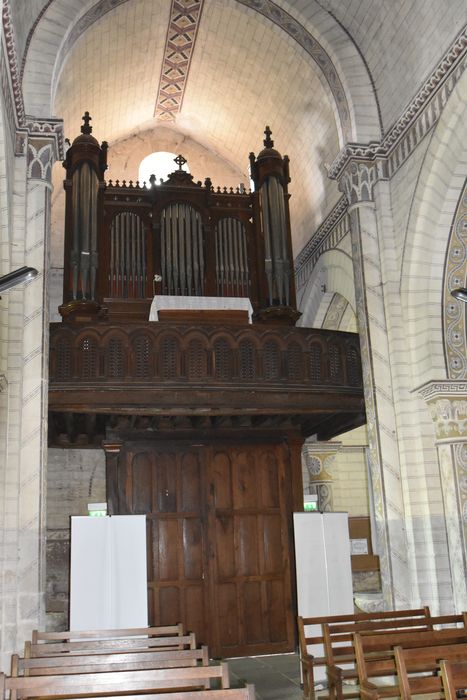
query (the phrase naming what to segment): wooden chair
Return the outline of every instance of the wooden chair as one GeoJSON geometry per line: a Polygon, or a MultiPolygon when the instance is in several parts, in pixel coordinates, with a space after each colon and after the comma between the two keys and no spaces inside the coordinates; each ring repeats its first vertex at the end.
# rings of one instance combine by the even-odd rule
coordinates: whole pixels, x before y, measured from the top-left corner
{"type": "MultiPolygon", "coordinates": [[[[406,627],[416,626],[420,628],[429,628],[430,611],[428,605],[422,608],[405,610],[312,617],[298,617],[298,623],[300,655],[305,700],[315,700],[314,686],[315,678],[314,669],[318,667],[324,667],[328,670],[335,662],[331,653],[331,660],[328,656],[331,649],[335,646],[331,640],[336,635],[340,635],[339,644],[343,648],[339,655],[339,662],[347,661],[354,663],[355,657],[352,645],[353,625],[360,624],[359,630],[364,630],[366,625],[370,630],[394,628],[400,625],[406,627]],[[320,656],[312,654],[310,647],[318,646],[323,650],[320,656]],[[318,630],[307,631],[309,627],[318,627],[318,630]],[[327,625],[326,640],[324,629],[327,625]],[[344,659],[347,653],[349,658],[344,659]]],[[[358,697],[359,693],[350,693],[347,697],[358,697]]],[[[354,678],[358,677],[355,671],[354,678]]]]}
{"type": "Polygon", "coordinates": [[[399,684],[394,685],[394,680],[397,676],[397,671],[394,648],[399,646],[405,649],[428,647],[438,647],[461,644],[467,644],[467,628],[438,630],[377,634],[356,633],[353,637],[360,689],[361,700],[373,700],[400,695],[399,684]]]}
{"type": "Polygon", "coordinates": [[[356,681],[358,676],[353,639],[354,633],[379,635],[408,633],[427,632],[432,631],[443,625],[465,624],[465,616],[461,614],[432,617],[426,617],[403,618],[391,620],[370,620],[353,623],[326,624],[322,626],[330,698],[356,698],[360,696],[360,691],[354,691],[343,694],[343,683],[348,680],[356,681]]]}
{"type": "Polygon", "coordinates": [[[463,661],[467,663],[467,643],[449,645],[438,645],[405,649],[399,646],[394,649],[400,698],[404,700],[411,700],[413,695],[434,694],[442,697],[442,682],[439,674],[441,657],[450,662],[456,662],[463,661]]]}
{"type": "Polygon", "coordinates": [[[467,697],[467,659],[459,662],[455,662],[444,659],[440,661],[441,675],[443,688],[446,700],[456,700],[456,698],[463,698],[467,697]]]}

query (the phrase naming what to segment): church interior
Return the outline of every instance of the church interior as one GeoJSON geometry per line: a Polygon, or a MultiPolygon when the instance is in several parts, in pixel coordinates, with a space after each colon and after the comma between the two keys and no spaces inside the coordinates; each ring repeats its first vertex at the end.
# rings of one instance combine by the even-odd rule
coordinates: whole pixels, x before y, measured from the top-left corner
{"type": "Polygon", "coordinates": [[[467,40],[465,4],[459,0],[52,0],[3,0],[0,120],[0,282],[14,270],[31,266],[38,274],[0,293],[0,671],[9,672],[11,659],[35,630],[68,630],[70,603],[70,517],[88,515],[88,503],[105,503],[109,514],[146,516],[148,620],[155,627],[182,622],[216,658],[292,653],[298,645],[293,514],[312,506],[322,513],[349,513],[353,601],[358,611],[418,609],[427,605],[434,616],[467,611],[467,304],[451,292],[467,287],[467,40]]]}

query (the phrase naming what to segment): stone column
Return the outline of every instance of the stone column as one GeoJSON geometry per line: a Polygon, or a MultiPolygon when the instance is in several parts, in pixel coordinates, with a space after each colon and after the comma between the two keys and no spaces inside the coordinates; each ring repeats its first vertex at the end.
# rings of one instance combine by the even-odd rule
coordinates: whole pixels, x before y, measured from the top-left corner
{"type": "Polygon", "coordinates": [[[368,450],[375,507],[376,537],[381,568],[384,604],[387,609],[408,607],[412,604],[410,573],[408,563],[400,461],[396,437],[396,420],[391,380],[391,367],[384,297],[381,256],[378,226],[373,195],[373,188],[378,179],[377,163],[365,161],[350,161],[341,176],[340,188],[346,195],[349,205],[358,326],[360,338],[369,446],[368,450]]]}
{"type": "Polygon", "coordinates": [[[48,252],[50,234],[51,180],[51,169],[56,154],[54,138],[40,136],[34,137],[29,136],[26,155],[27,175],[25,245],[24,264],[36,268],[39,274],[33,282],[25,287],[23,299],[22,369],[20,441],[20,493],[18,513],[19,543],[19,579],[22,590],[17,636],[19,643],[29,635],[32,626],[45,624],[45,515],[47,432],[48,377],[48,330],[49,323],[47,290],[48,252]]]}
{"type": "Polygon", "coordinates": [[[45,552],[45,472],[47,441],[48,304],[46,289],[50,211],[51,173],[52,162],[58,153],[58,122],[46,125],[35,122],[34,129],[28,125],[21,135],[22,152],[17,154],[11,176],[15,178],[12,223],[14,235],[10,264],[12,271],[24,265],[36,268],[39,273],[34,280],[17,286],[7,292],[8,324],[8,353],[6,377],[8,389],[8,417],[6,459],[1,469],[3,484],[3,547],[1,565],[2,583],[2,629],[1,642],[2,668],[6,671],[10,653],[20,651],[33,628],[44,626],[45,578],[44,574],[45,552]]]}
{"type": "Polygon", "coordinates": [[[421,387],[418,391],[429,407],[436,431],[436,443],[440,468],[441,484],[445,513],[449,555],[455,610],[461,612],[467,609],[467,581],[466,577],[467,565],[467,381],[442,380],[429,382],[421,387]]]}

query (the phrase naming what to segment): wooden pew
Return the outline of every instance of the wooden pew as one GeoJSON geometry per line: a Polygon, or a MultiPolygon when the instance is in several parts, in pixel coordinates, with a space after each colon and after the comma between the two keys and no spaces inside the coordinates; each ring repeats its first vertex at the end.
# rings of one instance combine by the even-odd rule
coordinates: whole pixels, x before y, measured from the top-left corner
{"type": "Polygon", "coordinates": [[[112,671],[138,670],[192,666],[209,666],[208,646],[204,646],[197,649],[179,649],[163,650],[153,649],[149,651],[125,652],[120,653],[115,651],[109,654],[62,654],[54,656],[23,658],[13,654],[11,664],[11,676],[51,675],[104,672],[112,671]]]}
{"type": "Polygon", "coordinates": [[[153,649],[165,650],[176,649],[196,649],[196,639],[194,633],[182,635],[158,636],[139,636],[100,638],[95,637],[83,638],[74,641],[74,633],[68,641],[52,640],[46,642],[40,641],[36,642],[30,641],[25,642],[24,658],[31,658],[49,656],[56,656],[62,654],[87,654],[120,653],[124,651],[128,653],[146,651],[153,649]]]}
{"type": "Polygon", "coordinates": [[[440,657],[451,662],[457,662],[464,661],[467,665],[467,643],[449,644],[410,648],[395,647],[394,652],[397,671],[398,690],[402,700],[411,700],[412,695],[435,694],[439,697],[443,697],[443,691],[440,673],[440,657]]]}
{"type": "Polygon", "coordinates": [[[439,647],[452,645],[467,644],[467,628],[462,628],[409,632],[375,634],[355,633],[354,638],[354,644],[360,690],[362,700],[372,700],[400,695],[399,685],[393,683],[397,673],[394,647],[401,647],[405,649],[428,647],[439,647]],[[378,678],[378,684],[374,680],[378,678]]]}
{"type": "Polygon", "coordinates": [[[461,614],[434,617],[422,618],[404,618],[392,620],[367,621],[352,623],[343,623],[331,625],[323,624],[323,636],[330,698],[355,698],[360,696],[359,690],[343,694],[343,683],[347,680],[355,681],[359,678],[354,647],[354,634],[359,633],[367,635],[414,633],[423,631],[428,632],[443,625],[465,624],[465,617],[461,614]]]}
{"type": "Polygon", "coordinates": [[[183,624],[179,623],[175,625],[146,627],[144,628],[128,628],[97,630],[72,630],[48,632],[46,631],[33,630],[32,635],[32,643],[35,644],[53,642],[66,642],[71,640],[80,641],[78,640],[123,638],[125,639],[144,636],[148,637],[169,636],[184,636],[184,631],[183,624]]]}
{"type": "MultiPolygon", "coordinates": [[[[159,692],[147,694],[139,694],[135,695],[131,694],[119,695],[98,695],[86,696],[95,700],[122,700],[122,696],[126,700],[255,700],[255,688],[253,684],[247,684],[241,688],[187,690],[168,692],[159,692]]],[[[53,700],[55,696],[42,696],[42,698],[49,698],[53,700]]]]}
{"type": "MultiPolygon", "coordinates": [[[[421,608],[405,610],[376,612],[314,617],[298,617],[299,644],[304,694],[304,700],[314,700],[314,668],[319,667],[327,667],[334,665],[334,661],[329,662],[328,655],[331,643],[331,638],[335,635],[345,635],[339,640],[343,647],[347,647],[350,662],[354,662],[355,658],[352,646],[353,636],[352,626],[356,624],[362,625],[358,629],[363,630],[365,625],[369,625],[369,629],[376,630],[379,626],[383,629],[400,626],[405,627],[416,626],[420,628],[431,629],[429,625],[430,611],[428,605],[421,608]],[[323,656],[317,656],[310,653],[309,647],[317,645],[323,646],[323,656]],[[319,626],[319,632],[306,633],[309,626],[319,626]],[[328,626],[327,638],[326,642],[323,630],[324,625],[328,626]],[[342,625],[350,626],[343,631],[338,629],[342,625]]],[[[344,649],[340,654],[339,662],[344,662],[345,653],[344,649]]],[[[347,697],[358,697],[359,693],[351,693],[347,697]]]]}
{"type": "Polygon", "coordinates": [[[112,695],[121,699],[131,693],[158,693],[176,690],[210,689],[213,681],[220,685],[221,690],[230,687],[228,666],[226,662],[222,662],[218,665],[212,666],[185,667],[96,673],[61,675],[20,676],[16,677],[0,675],[0,699],[4,700],[8,693],[10,700],[19,700],[32,697],[44,697],[77,698],[81,696],[112,695]]]}
{"type": "Polygon", "coordinates": [[[467,660],[456,662],[449,660],[443,659],[440,663],[442,682],[444,694],[446,700],[455,700],[460,697],[467,697],[467,660]]]}

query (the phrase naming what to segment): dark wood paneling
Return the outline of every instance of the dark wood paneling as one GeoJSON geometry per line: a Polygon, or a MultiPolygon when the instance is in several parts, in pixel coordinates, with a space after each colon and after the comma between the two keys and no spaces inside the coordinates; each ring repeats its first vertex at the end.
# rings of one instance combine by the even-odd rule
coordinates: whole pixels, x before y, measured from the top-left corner
{"type": "Polygon", "coordinates": [[[195,447],[188,444],[154,445],[132,443],[122,446],[117,467],[109,471],[110,478],[117,479],[117,487],[110,485],[118,494],[117,511],[123,513],[147,513],[148,589],[150,625],[171,624],[182,621],[189,630],[195,632],[199,643],[207,643],[213,655],[220,656],[291,651],[294,647],[294,628],[292,607],[289,527],[291,523],[290,496],[282,485],[290,476],[289,452],[284,444],[206,445],[195,447]]]}
{"type": "Polygon", "coordinates": [[[260,444],[252,446],[212,448],[212,457],[207,468],[211,485],[211,527],[215,533],[215,550],[210,569],[213,590],[218,590],[214,620],[213,641],[215,648],[222,656],[290,651],[293,647],[293,632],[289,529],[291,514],[288,504],[286,490],[280,487],[286,474],[290,475],[288,452],[283,445],[260,444]],[[224,635],[225,627],[230,631],[224,635]]]}

